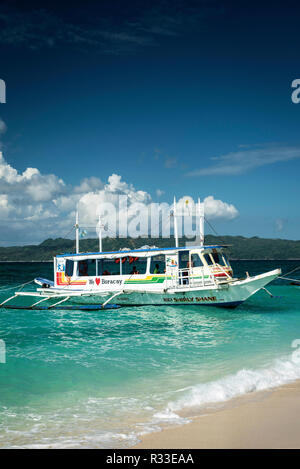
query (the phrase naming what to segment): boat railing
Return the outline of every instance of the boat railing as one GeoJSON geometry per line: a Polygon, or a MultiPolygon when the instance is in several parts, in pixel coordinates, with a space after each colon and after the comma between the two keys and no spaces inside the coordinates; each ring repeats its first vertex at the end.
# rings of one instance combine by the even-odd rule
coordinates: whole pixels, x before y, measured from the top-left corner
{"type": "Polygon", "coordinates": [[[182,269],[178,269],[175,273],[174,271],[168,279],[168,288],[185,288],[202,287],[214,285],[216,286],[218,283],[218,281],[212,273],[208,274],[207,272],[202,271],[195,274],[192,269],[188,268],[184,268],[182,269]]]}

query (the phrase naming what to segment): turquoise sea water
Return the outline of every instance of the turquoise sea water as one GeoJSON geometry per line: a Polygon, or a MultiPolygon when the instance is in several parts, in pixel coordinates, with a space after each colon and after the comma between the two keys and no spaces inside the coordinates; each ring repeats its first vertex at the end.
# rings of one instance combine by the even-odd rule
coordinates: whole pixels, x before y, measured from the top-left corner
{"type": "MultiPolygon", "coordinates": [[[[278,280],[266,287],[275,295],[274,299],[262,291],[234,310],[200,306],[133,307],[114,310],[88,312],[82,311],[37,311],[0,309],[0,339],[6,342],[6,363],[0,363],[0,447],[26,447],[119,448],[133,446],[144,433],[157,430],[164,424],[181,424],[207,407],[256,390],[267,389],[300,378],[300,365],[291,354],[296,351],[291,345],[293,340],[300,339],[300,288],[278,280]]],[[[52,265],[33,263],[0,263],[0,289],[27,282],[37,275],[52,278],[52,265]]],[[[247,270],[251,275],[280,267],[285,273],[300,265],[300,261],[244,261],[232,263],[236,276],[243,275],[247,270]]],[[[9,292],[0,292],[0,300],[6,298],[9,292]]],[[[300,270],[292,276],[299,279],[300,270]]]]}

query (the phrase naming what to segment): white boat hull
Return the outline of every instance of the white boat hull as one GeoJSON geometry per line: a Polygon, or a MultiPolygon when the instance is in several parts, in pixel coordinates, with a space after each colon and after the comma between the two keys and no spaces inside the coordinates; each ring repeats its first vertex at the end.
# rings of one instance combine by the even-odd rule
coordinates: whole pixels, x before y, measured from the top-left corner
{"type": "MultiPolygon", "coordinates": [[[[186,304],[197,305],[229,307],[236,307],[280,275],[280,268],[266,273],[241,280],[235,280],[232,282],[225,282],[217,287],[213,285],[210,287],[198,287],[190,288],[187,286],[175,289],[167,289],[164,291],[143,291],[128,289],[124,288],[121,293],[116,292],[116,298],[111,300],[121,305],[135,306],[148,305],[182,305],[186,304]]],[[[99,294],[92,292],[90,294],[86,292],[83,296],[72,296],[69,301],[79,304],[95,304],[102,303],[112,297],[114,292],[110,291],[99,294]]]]}

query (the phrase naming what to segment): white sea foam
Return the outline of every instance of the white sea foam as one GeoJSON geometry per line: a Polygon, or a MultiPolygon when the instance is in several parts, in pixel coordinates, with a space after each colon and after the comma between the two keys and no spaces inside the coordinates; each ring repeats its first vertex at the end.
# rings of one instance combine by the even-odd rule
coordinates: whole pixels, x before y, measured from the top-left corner
{"type": "Polygon", "coordinates": [[[179,399],[169,402],[165,410],[159,414],[161,417],[175,414],[180,411],[203,408],[211,404],[221,403],[248,393],[266,390],[286,384],[295,380],[300,379],[300,364],[291,356],[284,359],[277,359],[268,367],[256,369],[241,369],[236,374],[232,374],[218,380],[193,386],[182,396],[179,399]]]}
{"type": "Polygon", "coordinates": [[[166,409],[160,412],[156,412],[153,417],[153,422],[157,422],[158,423],[162,422],[172,424],[184,424],[189,422],[191,420],[184,418],[180,417],[180,416],[171,410],[169,406],[166,409]]]}
{"type": "MultiPolygon", "coordinates": [[[[121,448],[130,447],[136,444],[142,435],[160,430],[163,424],[174,425],[181,425],[189,422],[189,419],[181,414],[196,415],[211,405],[215,405],[246,394],[269,389],[300,379],[300,365],[294,355],[271,362],[268,366],[255,369],[241,369],[237,373],[228,375],[215,381],[195,385],[156,395],[156,399],[152,400],[146,396],[140,399],[126,397],[88,398],[85,408],[82,401],[78,407],[71,407],[54,415],[51,410],[51,416],[43,415],[41,419],[37,414],[29,411],[26,417],[26,425],[15,425],[15,430],[7,428],[6,434],[2,441],[2,446],[6,447],[37,448],[121,448]],[[169,402],[165,406],[163,403],[170,394],[169,402]],[[74,428],[74,418],[77,422],[74,428]]],[[[3,409],[2,414],[10,421],[12,414],[9,409],[3,409]]]]}

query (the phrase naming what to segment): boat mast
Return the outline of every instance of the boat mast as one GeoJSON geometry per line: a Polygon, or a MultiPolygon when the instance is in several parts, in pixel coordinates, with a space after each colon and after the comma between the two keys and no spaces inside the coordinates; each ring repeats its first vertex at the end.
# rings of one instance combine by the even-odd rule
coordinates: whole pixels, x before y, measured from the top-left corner
{"type": "Polygon", "coordinates": [[[201,204],[200,202],[200,198],[198,198],[198,203],[199,221],[199,226],[200,242],[200,246],[203,246],[204,244],[204,203],[201,204]]]}
{"type": "Polygon", "coordinates": [[[174,207],[173,211],[174,225],[174,230],[175,246],[178,247],[178,231],[177,218],[176,203],[176,199],[174,195],[174,207]]]}
{"type": "Polygon", "coordinates": [[[76,254],[80,253],[79,252],[79,216],[78,209],[78,205],[77,203],[76,210],[76,219],[75,223],[76,239],[76,254]]]}
{"type": "Polygon", "coordinates": [[[99,230],[98,234],[99,238],[99,252],[102,252],[102,230],[101,221],[101,217],[99,214],[99,230]]]}

